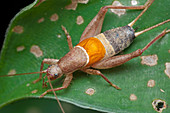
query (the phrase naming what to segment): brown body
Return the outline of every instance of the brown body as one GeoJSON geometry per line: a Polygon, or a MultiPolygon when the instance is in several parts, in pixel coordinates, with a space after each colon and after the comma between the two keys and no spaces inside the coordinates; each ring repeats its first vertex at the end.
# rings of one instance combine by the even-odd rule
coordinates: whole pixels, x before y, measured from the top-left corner
{"type": "Polygon", "coordinates": [[[92,39],[89,39],[92,37],[86,38],[90,40],[83,42],[84,40],[82,41],[83,45],[83,47],[79,44],[72,49],[63,57],[59,60],[58,65],[61,69],[63,73],[64,74],[71,73],[84,67],[88,64],[88,61],[86,61],[92,57],[95,57],[96,60],[98,58],[98,60],[94,62],[87,66],[89,67],[97,62],[111,57],[120,52],[129,46],[133,41],[135,37],[134,30],[129,26],[122,26],[124,27],[120,27],[106,31],[103,33],[98,34],[100,35],[94,36],[94,38],[98,38],[93,42],[92,41],[93,45],[92,47],[91,47],[91,43],[90,45],[92,39]],[[99,49],[97,51],[98,54],[93,54],[96,52],[92,48],[100,48],[101,47],[95,47],[99,45],[96,41],[97,39],[102,43],[104,48],[103,50],[99,50],[99,49]],[[101,56],[101,52],[102,52],[105,51],[104,57],[99,58],[101,56]],[[89,54],[89,51],[87,54],[88,49],[92,50],[89,54]],[[97,44],[95,45],[94,45],[95,43],[97,44]],[[78,47],[79,45],[80,47],[78,47]],[[81,46],[82,48],[80,48],[81,46]],[[84,47],[84,51],[83,49],[84,47]],[[94,55],[91,55],[92,54],[94,55]]]}

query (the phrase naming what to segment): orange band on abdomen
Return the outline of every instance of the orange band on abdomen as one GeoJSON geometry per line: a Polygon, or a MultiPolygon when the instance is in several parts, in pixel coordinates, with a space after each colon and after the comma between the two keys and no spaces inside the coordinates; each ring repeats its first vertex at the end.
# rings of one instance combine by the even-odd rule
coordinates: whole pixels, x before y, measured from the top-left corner
{"type": "Polygon", "coordinates": [[[99,39],[92,37],[90,38],[88,38],[82,41],[78,44],[75,46],[80,46],[84,48],[86,51],[89,57],[89,61],[87,65],[85,66],[90,66],[90,65],[95,63],[95,62],[99,61],[104,58],[106,51],[103,45],[99,39]]]}

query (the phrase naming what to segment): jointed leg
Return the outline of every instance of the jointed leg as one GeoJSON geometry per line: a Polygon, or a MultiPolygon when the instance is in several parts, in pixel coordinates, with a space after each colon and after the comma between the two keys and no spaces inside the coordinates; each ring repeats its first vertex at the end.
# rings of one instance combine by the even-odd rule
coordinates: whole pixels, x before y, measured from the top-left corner
{"type": "MultiPolygon", "coordinates": [[[[56,64],[58,61],[58,59],[44,59],[41,64],[40,71],[42,71],[44,66],[44,64],[50,64],[48,65],[56,64]]],[[[38,79],[32,82],[35,83],[36,83],[42,79],[42,73],[40,73],[40,75],[38,79]]]]}
{"type": "Polygon", "coordinates": [[[114,84],[109,81],[99,70],[89,69],[82,69],[80,70],[89,74],[95,75],[99,75],[105,80],[112,86],[117,89],[122,89],[120,88],[114,84]]]}
{"type": "Polygon", "coordinates": [[[121,65],[130,60],[133,58],[134,58],[141,55],[142,53],[142,51],[143,50],[139,49],[138,50],[129,54],[114,56],[109,58],[96,63],[91,66],[92,67],[98,69],[107,69],[115,67],[121,65]]]}
{"type": "Polygon", "coordinates": [[[64,31],[67,38],[68,45],[70,50],[73,48],[71,37],[64,26],[61,26],[63,30],[64,31]]]}
{"type": "MultiPolygon", "coordinates": [[[[105,69],[112,68],[116,66],[118,66],[138,56],[139,56],[147,49],[157,40],[163,36],[167,33],[170,32],[170,30],[164,30],[162,33],[155,38],[142,49],[139,49],[134,52],[133,52],[129,54],[122,55],[111,57],[107,59],[103,60],[92,65],[91,67],[99,69],[105,69]]],[[[107,82],[117,89],[121,89],[119,87],[111,83],[100,71],[91,69],[82,69],[82,71],[86,72],[86,73],[99,75],[103,77],[107,82]]]]}
{"type": "Polygon", "coordinates": [[[67,74],[62,86],[62,87],[51,89],[48,90],[43,93],[40,97],[41,97],[45,96],[48,92],[52,92],[53,90],[56,91],[64,89],[68,87],[71,82],[73,77],[72,72],[71,74],[67,74]]]}
{"type": "Polygon", "coordinates": [[[81,36],[79,43],[80,42],[83,40],[92,36],[94,36],[100,33],[102,28],[103,22],[105,15],[109,8],[110,9],[145,9],[145,11],[144,11],[132,22],[131,22],[130,26],[132,26],[136,21],[147,9],[153,2],[155,0],[147,0],[149,1],[144,4],[146,5],[138,6],[115,6],[111,5],[102,7],[98,13],[92,20],[85,29],[82,35],[81,36]]]}

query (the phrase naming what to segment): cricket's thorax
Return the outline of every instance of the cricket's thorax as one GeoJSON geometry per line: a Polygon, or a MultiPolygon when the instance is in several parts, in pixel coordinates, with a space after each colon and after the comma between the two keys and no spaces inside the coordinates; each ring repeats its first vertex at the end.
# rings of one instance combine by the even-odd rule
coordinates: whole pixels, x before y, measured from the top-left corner
{"type": "Polygon", "coordinates": [[[81,68],[87,64],[88,59],[86,54],[83,49],[80,48],[75,46],[74,48],[70,50],[67,54],[58,61],[58,64],[61,69],[63,73],[63,74],[70,73],[71,73],[81,68]]]}

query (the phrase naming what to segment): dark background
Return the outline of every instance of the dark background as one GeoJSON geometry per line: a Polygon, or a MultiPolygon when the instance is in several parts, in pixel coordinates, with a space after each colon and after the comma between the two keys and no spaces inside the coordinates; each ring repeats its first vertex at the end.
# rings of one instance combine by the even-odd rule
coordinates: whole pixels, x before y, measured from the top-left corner
{"type": "Polygon", "coordinates": [[[34,2],[34,0],[4,0],[6,1],[1,1],[1,31],[0,35],[1,39],[1,43],[0,44],[1,44],[0,48],[1,48],[4,40],[6,31],[11,20],[21,9],[25,7],[34,2]]]}

